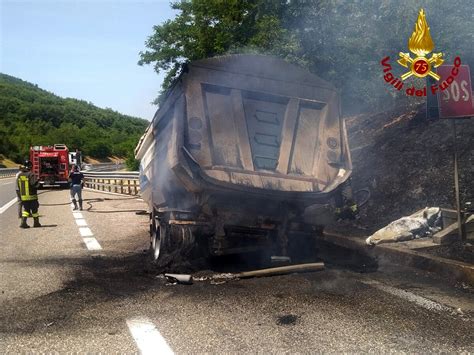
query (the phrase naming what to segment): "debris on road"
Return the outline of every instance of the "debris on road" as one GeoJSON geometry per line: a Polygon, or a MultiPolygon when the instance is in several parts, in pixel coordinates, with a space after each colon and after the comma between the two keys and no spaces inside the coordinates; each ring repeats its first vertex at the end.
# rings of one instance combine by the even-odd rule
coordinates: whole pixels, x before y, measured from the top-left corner
{"type": "Polygon", "coordinates": [[[164,274],[169,284],[178,284],[191,285],[193,282],[191,275],[183,274],[172,274],[166,273],[168,274],[164,274]]]}
{"type": "Polygon", "coordinates": [[[212,279],[234,279],[236,277],[235,274],[231,273],[220,273],[212,276],[212,279]]]}
{"type": "Polygon", "coordinates": [[[387,243],[405,241],[423,237],[430,236],[441,229],[442,220],[440,207],[432,207],[430,208],[426,208],[415,214],[407,217],[403,217],[391,223],[387,226],[379,230],[366,239],[366,243],[369,245],[376,245],[382,243],[387,243]]]}
{"type": "Polygon", "coordinates": [[[267,276],[278,275],[296,272],[304,272],[324,270],[325,266],[323,262],[318,262],[316,263],[310,263],[291,265],[286,266],[263,269],[243,272],[235,274],[234,273],[235,277],[241,278],[245,278],[267,276]]]}
{"type": "Polygon", "coordinates": [[[203,282],[201,281],[206,281],[210,278],[206,276],[202,276],[198,277],[193,276],[193,281],[198,281],[203,282]]]}
{"type": "Polygon", "coordinates": [[[193,281],[205,281],[209,280],[211,285],[220,285],[225,283],[229,281],[237,280],[242,278],[246,278],[270,276],[301,272],[306,272],[323,270],[325,266],[323,262],[318,262],[316,263],[310,263],[291,265],[261,269],[236,273],[221,273],[210,275],[205,275],[193,276],[193,281]]]}
{"type": "Polygon", "coordinates": [[[232,280],[237,280],[238,278],[237,274],[229,273],[219,273],[210,277],[210,284],[215,285],[220,285],[232,280]]]}

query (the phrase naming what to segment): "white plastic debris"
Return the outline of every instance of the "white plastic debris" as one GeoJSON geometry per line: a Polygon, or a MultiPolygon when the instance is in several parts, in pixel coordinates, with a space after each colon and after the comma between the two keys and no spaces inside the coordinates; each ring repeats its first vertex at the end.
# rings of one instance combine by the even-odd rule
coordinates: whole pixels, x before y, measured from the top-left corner
{"type": "Polygon", "coordinates": [[[183,274],[175,274],[167,273],[163,276],[165,276],[169,284],[178,284],[191,285],[192,283],[192,279],[191,275],[183,274]]]}
{"type": "Polygon", "coordinates": [[[382,243],[387,243],[411,240],[414,239],[429,236],[441,230],[442,217],[440,208],[434,207],[428,208],[428,207],[416,214],[411,216],[401,218],[391,223],[385,227],[379,230],[365,240],[368,245],[376,245],[382,243]]]}

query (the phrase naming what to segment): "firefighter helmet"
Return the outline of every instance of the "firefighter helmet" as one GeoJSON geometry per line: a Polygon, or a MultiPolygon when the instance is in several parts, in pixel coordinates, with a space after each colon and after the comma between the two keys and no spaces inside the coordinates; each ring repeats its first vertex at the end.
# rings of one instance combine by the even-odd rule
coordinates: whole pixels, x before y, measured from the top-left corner
{"type": "Polygon", "coordinates": [[[28,158],[26,161],[25,159],[23,166],[26,168],[24,169],[28,169],[28,170],[32,168],[32,164],[30,160],[29,162],[28,158]]]}

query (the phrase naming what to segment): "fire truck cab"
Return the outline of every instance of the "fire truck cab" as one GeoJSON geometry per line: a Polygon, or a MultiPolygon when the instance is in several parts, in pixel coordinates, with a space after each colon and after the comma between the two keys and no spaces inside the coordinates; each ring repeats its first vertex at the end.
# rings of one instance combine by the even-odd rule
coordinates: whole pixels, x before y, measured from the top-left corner
{"type": "Polygon", "coordinates": [[[38,179],[41,185],[45,186],[48,185],[67,185],[68,182],[70,166],[69,161],[69,151],[66,145],[62,144],[56,144],[52,146],[34,146],[30,147],[30,160],[32,164],[32,171],[38,179]]]}

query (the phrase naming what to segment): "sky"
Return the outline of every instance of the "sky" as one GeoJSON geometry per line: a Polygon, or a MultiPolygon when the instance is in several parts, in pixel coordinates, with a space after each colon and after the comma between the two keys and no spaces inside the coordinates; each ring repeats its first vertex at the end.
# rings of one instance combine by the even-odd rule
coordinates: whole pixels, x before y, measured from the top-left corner
{"type": "Polygon", "coordinates": [[[139,52],[145,50],[145,40],[154,32],[152,27],[174,17],[176,13],[170,8],[169,1],[153,0],[0,0],[0,72],[14,76],[37,85],[41,88],[60,96],[81,99],[103,108],[110,108],[121,113],[151,120],[157,107],[151,104],[158,93],[163,79],[163,74],[158,75],[150,65],[138,66],[139,52]]]}

